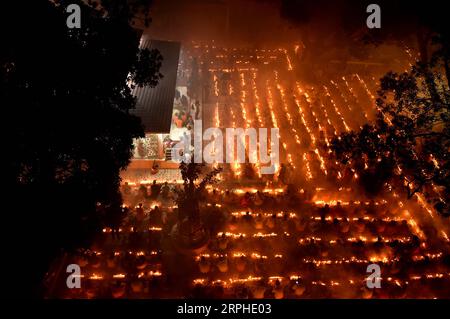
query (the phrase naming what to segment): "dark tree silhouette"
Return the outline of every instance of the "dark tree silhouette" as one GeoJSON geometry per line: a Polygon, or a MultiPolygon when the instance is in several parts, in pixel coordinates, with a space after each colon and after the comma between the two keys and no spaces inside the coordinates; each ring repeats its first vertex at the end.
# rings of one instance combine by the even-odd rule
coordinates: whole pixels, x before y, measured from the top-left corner
{"type": "Polygon", "coordinates": [[[217,182],[216,176],[222,171],[222,168],[216,168],[205,174],[202,174],[206,164],[194,163],[193,159],[190,163],[180,162],[180,169],[183,181],[183,189],[177,192],[177,204],[182,216],[186,216],[189,220],[195,221],[199,219],[200,217],[199,203],[200,201],[206,186],[217,182]]]}
{"type": "Polygon", "coordinates": [[[209,239],[208,232],[202,220],[200,212],[200,203],[204,195],[205,188],[208,184],[212,184],[216,182],[216,176],[221,172],[222,168],[216,168],[205,174],[203,172],[205,165],[193,162],[193,157],[190,163],[181,162],[180,167],[181,172],[184,183],[182,190],[176,190],[177,195],[176,202],[178,205],[178,221],[171,231],[171,237],[176,248],[177,249],[184,252],[191,252],[207,244],[209,239]]]}
{"type": "Polygon", "coordinates": [[[444,217],[450,215],[449,199],[450,195],[450,116],[449,103],[450,99],[449,80],[446,76],[450,61],[448,52],[450,45],[444,33],[435,35],[430,58],[426,61],[422,59],[413,66],[410,72],[400,74],[389,72],[381,80],[381,87],[378,93],[377,104],[380,110],[376,123],[366,125],[358,132],[345,133],[331,143],[336,156],[344,164],[352,164],[358,171],[366,186],[371,185],[373,193],[379,191],[385,182],[394,180],[394,184],[405,188],[408,198],[412,197],[417,193],[422,193],[444,217]],[[364,169],[364,161],[368,161],[368,169],[364,169]]]}
{"type": "Polygon", "coordinates": [[[381,8],[381,29],[370,29],[366,27],[366,8],[372,1],[362,1],[338,0],[334,1],[282,0],[281,15],[300,28],[301,40],[305,46],[302,50],[298,69],[300,74],[314,74],[332,59],[347,58],[363,58],[370,55],[370,49],[383,43],[398,44],[401,48],[405,45],[418,51],[420,59],[411,72],[402,74],[388,73],[381,81],[381,88],[377,102],[384,115],[380,113],[377,123],[365,125],[360,131],[344,134],[333,142],[335,154],[345,165],[352,165],[358,172],[359,180],[369,194],[379,193],[386,181],[391,180],[397,174],[401,177],[400,184],[406,186],[408,197],[412,197],[416,192],[426,193],[428,199],[434,202],[437,209],[442,213],[449,212],[443,201],[449,202],[448,159],[449,146],[448,141],[448,82],[450,78],[449,55],[449,40],[446,4],[437,0],[430,0],[425,7],[422,2],[397,0],[381,0],[376,2],[381,8]],[[369,168],[364,170],[365,162],[369,163],[369,168]],[[386,118],[393,124],[386,124],[386,118]]]}
{"type": "Polygon", "coordinates": [[[162,56],[156,51],[140,50],[138,32],[129,25],[135,15],[125,0],[105,1],[100,6],[93,1],[57,1],[37,0],[32,1],[8,1],[1,11],[0,24],[2,47],[0,58],[0,100],[3,107],[3,121],[8,123],[6,144],[2,147],[7,150],[4,183],[8,189],[9,204],[1,224],[15,231],[4,242],[10,282],[5,283],[12,295],[28,296],[39,293],[39,285],[51,259],[60,251],[81,245],[88,245],[92,234],[99,230],[102,222],[98,206],[111,207],[113,212],[121,203],[119,190],[120,170],[128,166],[132,153],[132,139],[144,135],[140,119],[128,113],[136,104],[128,83],[133,80],[134,85],[157,85],[162,56]],[[81,6],[81,29],[68,29],[66,7],[70,2],[81,6]]]}

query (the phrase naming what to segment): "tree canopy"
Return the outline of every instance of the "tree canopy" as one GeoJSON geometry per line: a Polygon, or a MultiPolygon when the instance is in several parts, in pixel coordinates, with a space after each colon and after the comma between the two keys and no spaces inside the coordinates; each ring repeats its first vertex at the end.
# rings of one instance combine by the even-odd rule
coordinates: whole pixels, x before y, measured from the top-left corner
{"type": "Polygon", "coordinates": [[[366,124],[360,131],[345,133],[333,140],[332,144],[335,155],[344,164],[353,166],[359,171],[363,185],[373,193],[380,191],[384,184],[389,181],[403,188],[409,199],[417,193],[423,193],[426,199],[444,216],[450,216],[450,108],[449,72],[450,58],[448,51],[450,45],[444,33],[433,35],[433,44],[429,49],[431,55],[426,60],[423,56],[408,72],[400,73],[388,72],[381,80],[376,103],[379,110],[376,123],[366,124]]]}
{"type": "MultiPolygon", "coordinates": [[[[20,234],[14,234],[14,249],[8,250],[17,261],[33,260],[33,269],[27,269],[31,276],[18,288],[21,295],[32,292],[26,289],[35,286],[48,266],[47,262],[58,251],[88,243],[91,236],[101,225],[101,217],[98,213],[98,207],[116,207],[121,204],[119,189],[120,171],[128,165],[132,154],[132,140],[144,134],[140,119],[129,112],[136,103],[129,84],[155,86],[161,76],[159,72],[162,58],[159,52],[139,49],[139,32],[130,26],[140,1],[133,1],[133,10],[126,0],[102,1],[101,5],[92,1],[59,1],[37,0],[24,3],[20,1],[8,1],[1,12],[2,49],[0,55],[0,100],[3,107],[3,118],[7,124],[5,185],[7,185],[11,207],[7,213],[5,224],[15,229],[20,226],[20,234]],[[73,3],[81,6],[81,28],[69,29],[66,25],[66,6],[73,3]],[[22,256],[19,252],[21,246],[28,256],[22,256]]],[[[18,274],[23,269],[16,266],[11,271],[18,274]]]]}
{"type": "Polygon", "coordinates": [[[177,192],[177,202],[179,209],[183,216],[185,216],[192,220],[198,220],[200,216],[199,202],[207,185],[216,183],[217,181],[216,176],[222,171],[222,167],[214,168],[207,173],[204,172],[205,164],[203,163],[195,163],[192,155],[191,161],[187,162],[181,162],[179,167],[183,181],[183,189],[178,191],[177,192]]]}

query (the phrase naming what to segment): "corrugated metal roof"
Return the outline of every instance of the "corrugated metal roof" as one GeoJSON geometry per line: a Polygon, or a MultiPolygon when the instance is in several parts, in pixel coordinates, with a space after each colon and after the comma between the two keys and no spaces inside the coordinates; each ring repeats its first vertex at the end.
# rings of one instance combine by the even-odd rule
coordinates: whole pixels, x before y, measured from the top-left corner
{"type": "Polygon", "coordinates": [[[158,49],[163,57],[163,59],[160,71],[164,77],[160,79],[158,85],[153,88],[147,86],[141,88],[137,87],[133,90],[133,94],[137,97],[137,103],[135,109],[131,112],[140,117],[145,128],[145,133],[170,133],[171,122],[173,106],[175,94],[177,73],[180,51],[181,46],[179,42],[164,41],[158,40],[152,40],[144,37],[141,42],[140,48],[158,49]]]}

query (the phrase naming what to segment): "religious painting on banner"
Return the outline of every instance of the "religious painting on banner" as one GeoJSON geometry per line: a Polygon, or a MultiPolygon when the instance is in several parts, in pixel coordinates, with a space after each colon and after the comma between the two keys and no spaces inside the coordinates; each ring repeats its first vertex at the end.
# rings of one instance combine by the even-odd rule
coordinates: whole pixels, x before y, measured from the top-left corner
{"type": "Polygon", "coordinates": [[[134,159],[159,159],[159,140],[157,134],[149,134],[144,138],[134,139],[134,151],[133,155],[134,159]]]}

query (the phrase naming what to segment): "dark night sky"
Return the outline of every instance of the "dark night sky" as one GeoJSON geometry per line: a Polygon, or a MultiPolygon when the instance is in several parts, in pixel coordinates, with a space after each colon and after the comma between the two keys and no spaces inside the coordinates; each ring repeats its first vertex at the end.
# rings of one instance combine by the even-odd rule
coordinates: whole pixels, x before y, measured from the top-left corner
{"type": "Polygon", "coordinates": [[[192,0],[188,1],[170,0],[155,0],[150,13],[153,21],[148,31],[152,37],[182,41],[191,40],[207,40],[226,41],[232,44],[248,44],[253,45],[291,42],[299,39],[299,25],[303,28],[307,27],[313,32],[316,39],[320,39],[344,29],[353,31],[365,27],[367,15],[366,8],[370,3],[376,3],[380,5],[382,14],[382,32],[387,34],[401,30],[405,33],[415,32],[414,24],[417,20],[417,15],[421,15],[420,19],[428,20],[427,24],[438,22],[446,18],[445,1],[436,0],[422,1],[392,0],[289,0],[192,0]],[[296,25],[291,24],[294,19],[296,25]]]}
{"type": "Polygon", "coordinates": [[[280,1],[258,1],[250,0],[244,1],[228,0],[205,0],[182,1],[172,0],[156,0],[151,12],[153,20],[149,31],[151,35],[157,38],[166,38],[176,40],[223,40],[235,43],[262,43],[286,41],[295,37],[295,30],[289,27],[286,21],[280,17],[280,1]]]}

